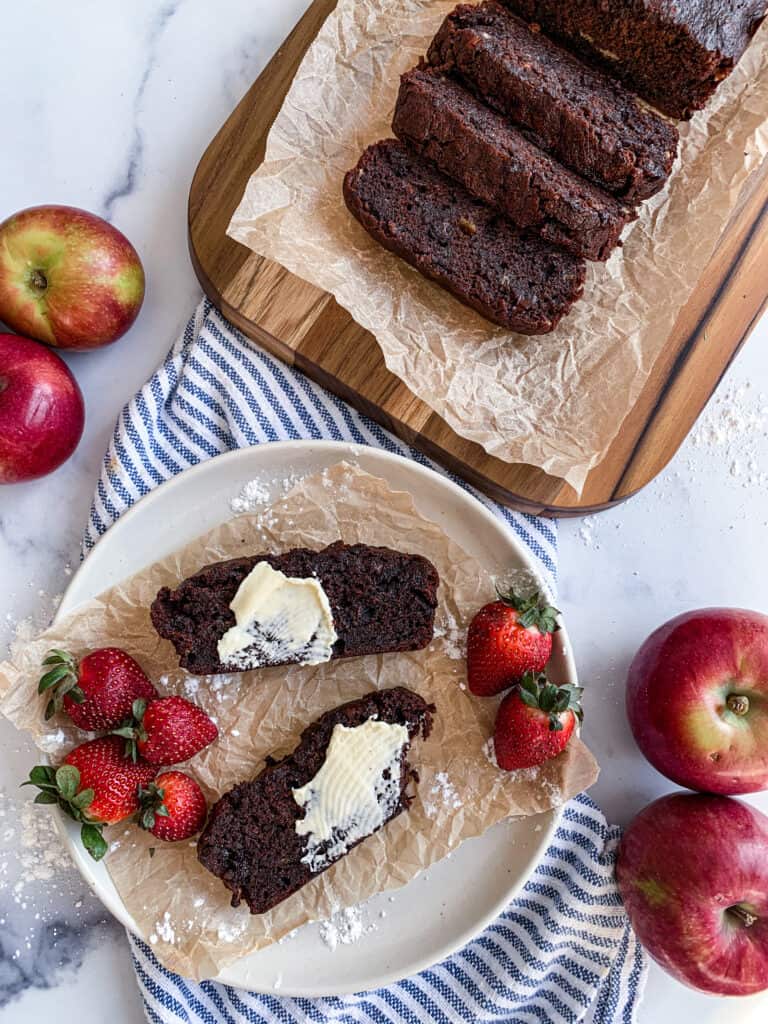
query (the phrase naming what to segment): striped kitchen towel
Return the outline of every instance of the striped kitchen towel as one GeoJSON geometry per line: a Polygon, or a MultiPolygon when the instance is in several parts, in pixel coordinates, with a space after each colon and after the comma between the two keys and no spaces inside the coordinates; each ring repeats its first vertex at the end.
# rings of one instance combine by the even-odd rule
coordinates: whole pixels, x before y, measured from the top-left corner
{"type": "MultiPolygon", "coordinates": [[[[278,1024],[338,1022],[368,1024],[407,1024],[491,1021],[507,1024],[565,1024],[590,1018],[598,1024],[634,1021],[648,967],[624,913],[613,876],[619,829],[610,827],[594,802],[584,793],[566,806],[552,845],[519,896],[488,929],[457,954],[423,973],[382,990],[345,997],[302,999],[245,992],[212,982],[194,983],[166,971],[146,944],[130,935],[134,965],[148,1020],[154,1024],[278,1024]]],[[[158,484],[194,464],[225,451],[276,440],[324,438],[382,447],[443,472],[432,462],[347,405],[249,342],[204,300],[156,374],[121,412],[101,473],[84,540],[86,553],[122,512],[158,484]]],[[[474,496],[503,520],[538,558],[542,576],[554,593],[556,569],[556,529],[551,522],[507,510],[472,490],[474,496]]]]}

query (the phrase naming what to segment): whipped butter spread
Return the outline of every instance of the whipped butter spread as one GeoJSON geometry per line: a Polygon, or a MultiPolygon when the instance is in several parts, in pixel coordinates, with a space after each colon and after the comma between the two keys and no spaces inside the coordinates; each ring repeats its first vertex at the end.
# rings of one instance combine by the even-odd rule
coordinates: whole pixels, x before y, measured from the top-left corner
{"type": "Polygon", "coordinates": [[[237,623],[223,635],[217,646],[219,659],[225,666],[242,670],[287,663],[314,665],[331,660],[333,643],[338,639],[328,598],[318,579],[289,577],[266,562],[259,562],[241,583],[230,605],[237,623]]]}
{"type": "Polygon", "coordinates": [[[306,814],[295,825],[296,834],[308,836],[307,850],[301,860],[314,872],[322,871],[346,853],[353,844],[371,834],[393,815],[401,795],[401,755],[409,739],[407,726],[370,719],[360,725],[351,728],[338,723],[334,728],[323,765],[311,781],[302,787],[292,790],[293,797],[306,814]]]}

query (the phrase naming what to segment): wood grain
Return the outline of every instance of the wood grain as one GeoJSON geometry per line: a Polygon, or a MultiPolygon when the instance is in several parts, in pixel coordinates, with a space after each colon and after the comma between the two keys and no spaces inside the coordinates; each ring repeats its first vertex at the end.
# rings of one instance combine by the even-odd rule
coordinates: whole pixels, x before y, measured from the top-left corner
{"type": "Polygon", "coordinates": [[[768,165],[754,176],[747,200],[736,211],[655,364],[646,385],[604,459],[589,475],[580,497],[563,481],[528,465],[504,463],[458,435],[386,368],[378,345],[331,296],[228,238],[225,231],[249,178],[263,158],[267,135],[301,59],[337,0],[316,0],[208,147],[196,171],[189,196],[189,240],[192,262],[205,292],[226,317],[252,339],[496,499],[522,511],[553,516],[585,515],[620,503],[650,482],[674,455],[764,309],[768,295],[768,165]]]}

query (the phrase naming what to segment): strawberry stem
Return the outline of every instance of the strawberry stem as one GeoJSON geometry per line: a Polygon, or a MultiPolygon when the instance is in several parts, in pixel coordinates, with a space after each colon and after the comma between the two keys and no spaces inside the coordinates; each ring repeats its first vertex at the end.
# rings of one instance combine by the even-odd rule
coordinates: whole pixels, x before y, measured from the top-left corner
{"type": "Polygon", "coordinates": [[[40,791],[33,801],[37,804],[45,804],[56,805],[73,820],[81,823],[81,839],[85,848],[93,859],[99,861],[108,850],[107,844],[102,835],[103,823],[91,821],[87,816],[87,810],[93,802],[95,794],[91,787],[78,792],[81,778],[79,769],[73,765],[64,764],[57,769],[48,765],[39,765],[32,768],[28,779],[20,785],[35,785],[40,791]]]}
{"type": "Polygon", "coordinates": [[[156,816],[169,817],[169,812],[164,803],[165,791],[152,781],[146,788],[139,786],[137,793],[139,804],[139,810],[133,820],[144,830],[151,831],[155,824],[156,816]]]}
{"type": "Polygon", "coordinates": [[[557,620],[560,613],[558,609],[548,604],[544,595],[538,591],[526,597],[519,595],[511,588],[505,591],[497,586],[496,589],[499,600],[518,612],[518,622],[524,628],[536,627],[541,633],[555,633],[560,627],[557,620]]]}
{"type": "Polygon", "coordinates": [[[116,735],[126,740],[125,751],[125,757],[130,759],[136,764],[139,756],[138,745],[138,740],[145,741],[148,737],[143,725],[143,719],[147,705],[147,700],[143,698],[137,698],[133,703],[131,716],[122,722],[119,728],[111,730],[111,734],[116,735]]]}
{"type": "Polygon", "coordinates": [[[68,696],[74,703],[81,704],[85,699],[85,695],[79,685],[78,664],[75,658],[68,652],[58,649],[54,649],[49,651],[42,664],[47,670],[40,679],[38,685],[38,694],[49,694],[49,699],[46,705],[44,716],[46,721],[50,720],[54,715],[62,709],[64,697],[68,696]]]}
{"type": "Polygon", "coordinates": [[[567,711],[572,711],[580,721],[584,718],[580,702],[583,688],[569,684],[557,685],[549,681],[545,673],[526,672],[519,683],[519,694],[522,701],[528,706],[547,713],[549,717],[549,727],[551,731],[560,731],[564,728],[559,715],[567,711]]]}

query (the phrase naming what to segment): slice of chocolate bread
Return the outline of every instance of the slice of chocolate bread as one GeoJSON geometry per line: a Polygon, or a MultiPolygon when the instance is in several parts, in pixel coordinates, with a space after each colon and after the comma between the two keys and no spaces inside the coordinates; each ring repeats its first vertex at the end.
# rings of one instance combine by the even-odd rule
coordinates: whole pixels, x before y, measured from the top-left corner
{"type": "Polygon", "coordinates": [[[523,231],[396,140],[386,140],[369,147],[344,179],[344,195],[348,208],[373,238],[497,325],[525,334],[542,334],[552,330],[584,291],[585,263],[575,257],[523,231]]]}
{"type": "Polygon", "coordinates": [[[505,114],[528,132],[534,142],[573,170],[616,195],[634,203],[652,196],[664,186],[674,162],[678,143],[678,131],[661,116],[647,108],[617,82],[585,64],[495,2],[489,1],[476,6],[461,4],[446,19],[432,43],[428,55],[431,65],[457,73],[481,99],[505,114]]]}
{"type": "Polygon", "coordinates": [[[685,119],[704,106],[721,81],[730,74],[766,15],[766,0],[631,0],[570,0],[501,0],[507,7],[528,21],[538,24],[548,33],[622,80],[633,90],[670,116],[685,119]]]}
{"type": "MultiPolygon", "coordinates": [[[[197,843],[197,859],[233,893],[232,905],[237,907],[243,899],[253,914],[263,914],[320,874],[375,831],[407,809],[412,799],[407,792],[408,783],[419,778],[407,759],[411,741],[420,733],[425,739],[430,732],[434,707],[410,690],[400,687],[374,692],[325,713],[304,731],[293,753],[279,761],[267,760],[267,766],[253,781],[241,783],[222,796],[213,806],[206,826],[197,843]],[[350,732],[371,722],[399,727],[389,762],[371,778],[371,763],[357,765],[351,760],[336,762],[331,783],[342,797],[338,820],[326,821],[329,837],[319,842],[306,824],[312,815],[313,786],[318,793],[323,784],[318,774],[323,768],[337,727],[342,727],[342,739],[350,740],[350,732]],[[379,816],[366,817],[365,805],[380,808],[379,816]],[[361,836],[360,817],[364,817],[373,828],[361,836]],[[354,818],[355,805],[358,800],[364,805],[354,818]]],[[[365,758],[364,745],[357,748],[365,758]]]]}
{"type": "MultiPolygon", "coordinates": [[[[327,597],[337,638],[331,649],[330,658],[422,649],[432,641],[439,575],[427,558],[386,548],[337,542],[318,552],[301,547],[278,555],[261,554],[210,564],[172,590],[164,586],[151,606],[151,618],[157,633],[175,646],[181,667],[200,675],[242,670],[260,666],[256,664],[224,664],[220,658],[218,646],[224,635],[236,625],[235,613],[230,606],[244,581],[258,563],[265,563],[292,579],[317,580],[327,597]]],[[[273,665],[301,662],[301,656],[260,662],[273,665]]]]}
{"type": "Polygon", "coordinates": [[[533,230],[544,239],[588,260],[605,260],[618,243],[623,227],[635,216],[631,208],[568,169],[524,137],[504,115],[496,113],[460,85],[436,69],[422,66],[403,75],[392,127],[398,137],[473,194],[506,214],[517,226],[533,230]]]}

